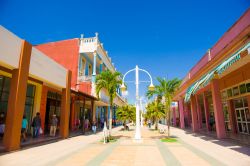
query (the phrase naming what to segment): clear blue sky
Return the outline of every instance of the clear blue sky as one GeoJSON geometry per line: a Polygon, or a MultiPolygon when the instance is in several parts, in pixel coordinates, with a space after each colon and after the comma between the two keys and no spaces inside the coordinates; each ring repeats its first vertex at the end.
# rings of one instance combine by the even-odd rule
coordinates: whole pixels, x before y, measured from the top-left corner
{"type": "MultiPolygon", "coordinates": [[[[250,0],[175,0],[136,0],[73,0],[69,1],[59,0],[44,0],[40,1],[30,0],[0,0],[0,24],[33,44],[43,43],[47,42],[79,37],[82,32],[86,36],[94,36],[94,32],[99,32],[100,39],[104,44],[105,49],[108,50],[117,69],[124,74],[128,70],[135,67],[136,64],[150,72],[154,78],[158,76],[171,78],[176,77],[183,78],[192,66],[203,56],[207,49],[211,47],[250,6],[250,0]]],[[[129,84],[129,95],[132,101],[134,97],[134,86],[129,84]]],[[[141,88],[141,95],[145,95],[145,83],[141,88]]],[[[141,80],[147,79],[145,75],[141,73],[141,80]]],[[[133,77],[128,78],[131,81],[133,77]]]]}

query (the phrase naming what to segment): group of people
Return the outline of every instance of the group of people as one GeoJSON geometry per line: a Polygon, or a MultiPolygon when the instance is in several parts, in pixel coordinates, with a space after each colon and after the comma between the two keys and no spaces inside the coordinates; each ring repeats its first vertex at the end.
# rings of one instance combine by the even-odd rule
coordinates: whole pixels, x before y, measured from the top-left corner
{"type": "MultiPolygon", "coordinates": [[[[40,134],[43,134],[43,131],[41,125],[41,119],[39,111],[34,118],[33,118],[31,126],[33,129],[33,138],[35,138],[39,137],[40,134]]],[[[28,127],[28,121],[25,115],[24,114],[22,121],[22,126],[21,131],[22,141],[24,142],[28,139],[26,138],[28,127]]],[[[56,134],[57,127],[58,125],[58,120],[55,114],[54,114],[51,119],[50,124],[50,136],[55,136],[56,134]]]]}
{"type": "Polygon", "coordinates": [[[97,125],[96,127],[96,123],[95,119],[92,123],[92,126],[90,123],[89,119],[85,119],[84,122],[83,127],[83,131],[84,133],[89,131],[90,128],[90,126],[94,134],[95,132],[96,134],[97,125]]]}

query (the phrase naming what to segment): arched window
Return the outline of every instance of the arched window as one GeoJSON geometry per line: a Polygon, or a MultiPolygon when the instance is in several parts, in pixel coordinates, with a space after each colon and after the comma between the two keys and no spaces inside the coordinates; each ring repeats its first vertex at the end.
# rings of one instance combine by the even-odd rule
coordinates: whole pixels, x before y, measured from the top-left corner
{"type": "Polygon", "coordinates": [[[80,72],[80,76],[84,76],[85,74],[86,65],[86,61],[83,57],[81,60],[81,67],[80,72]]]}

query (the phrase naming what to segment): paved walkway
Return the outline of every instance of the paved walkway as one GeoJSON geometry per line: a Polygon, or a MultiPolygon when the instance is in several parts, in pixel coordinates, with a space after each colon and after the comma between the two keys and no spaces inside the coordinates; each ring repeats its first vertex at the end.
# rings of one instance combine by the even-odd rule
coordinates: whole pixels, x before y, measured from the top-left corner
{"type": "Polygon", "coordinates": [[[142,130],[142,134],[143,140],[140,142],[133,141],[134,131],[120,131],[120,127],[113,130],[113,135],[118,138],[119,138],[117,142],[113,143],[104,144],[99,141],[101,138],[101,133],[94,135],[76,137],[50,144],[24,150],[0,156],[0,165],[54,165],[58,166],[81,165],[101,165],[105,166],[110,165],[161,165],[223,165],[235,165],[240,166],[249,165],[250,161],[250,149],[246,147],[240,147],[228,142],[219,141],[214,139],[191,134],[179,129],[171,128],[171,135],[176,137],[178,141],[173,143],[164,143],[159,140],[165,136],[155,131],[150,130],[145,127],[142,130]]]}

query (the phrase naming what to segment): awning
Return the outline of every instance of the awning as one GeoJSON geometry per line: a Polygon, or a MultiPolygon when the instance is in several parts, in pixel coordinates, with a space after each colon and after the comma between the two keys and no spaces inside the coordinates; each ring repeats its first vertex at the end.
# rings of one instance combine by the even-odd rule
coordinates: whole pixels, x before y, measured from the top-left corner
{"type": "Polygon", "coordinates": [[[233,64],[241,59],[240,53],[244,50],[249,49],[250,47],[250,41],[248,44],[244,46],[235,53],[229,58],[227,59],[222,63],[209,72],[199,80],[197,81],[193,84],[187,89],[184,101],[187,102],[190,100],[191,96],[192,95],[196,93],[200,88],[204,87],[209,84],[210,81],[214,78],[214,74],[216,73],[220,75],[221,74],[233,64]]]}

